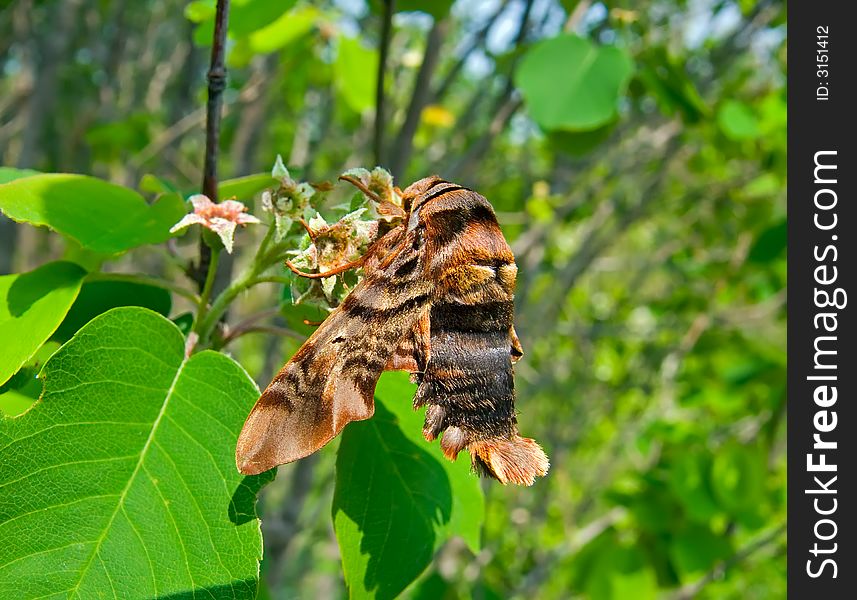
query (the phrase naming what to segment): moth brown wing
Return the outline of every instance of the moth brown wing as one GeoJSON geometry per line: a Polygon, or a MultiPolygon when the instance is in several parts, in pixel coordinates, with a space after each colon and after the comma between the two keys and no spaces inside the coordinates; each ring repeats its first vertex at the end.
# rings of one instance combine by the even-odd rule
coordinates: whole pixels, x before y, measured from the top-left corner
{"type": "Polygon", "coordinates": [[[419,318],[410,332],[403,338],[386,365],[385,370],[400,370],[415,374],[421,373],[429,359],[431,351],[430,340],[430,313],[427,308],[419,318]]]}
{"type": "Polygon", "coordinates": [[[414,327],[430,301],[433,285],[420,274],[421,269],[415,267],[422,259],[409,235],[393,248],[379,265],[371,270],[349,295],[338,309],[334,311],[284,366],[260,397],[247,419],[238,440],[235,461],[243,474],[255,474],[309,455],[335,437],[348,422],[370,418],[374,412],[374,391],[378,378],[401,341],[414,327]]]}

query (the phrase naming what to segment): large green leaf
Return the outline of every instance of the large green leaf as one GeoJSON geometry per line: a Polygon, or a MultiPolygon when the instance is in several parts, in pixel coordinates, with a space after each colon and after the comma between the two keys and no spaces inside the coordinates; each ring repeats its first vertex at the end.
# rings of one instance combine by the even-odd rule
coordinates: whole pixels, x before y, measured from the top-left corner
{"type": "Polygon", "coordinates": [[[250,51],[257,53],[269,53],[281,49],[312,30],[322,13],[319,9],[313,6],[302,6],[284,13],[276,19],[250,34],[248,38],[250,51]]]}
{"type": "Polygon", "coordinates": [[[524,95],[530,115],[545,130],[585,131],[595,129],[615,119],[619,99],[626,88],[634,66],[625,51],[613,46],[597,46],[588,40],[572,34],[563,34],[557,37],[542,41],[534,46],[525,54],[515,74],[515,82],[524,95]]]}
{"type": "Polygon", "coordinates": [[[438,444],[427,444],[422,437],[422,416],[410,408],[415,389],[404,373],[386,373],[379,384],[374,418],[349,425],[343,434],[337,457],[336,480],[332,512],[346,580],[352,597],[391,598],[400,593],[429,565],[436,550],[453,535],[461,536],[472,550],[478,551],[481,526],[484,518],[484,499],[476,476],[470,473],[468,456],[461,456],[454,464],[443,457],[438,444]]]}
{"type": "Polygon", "coordinates": [[[250,204],[254,196],[258,193],[266,189],[275,187],[279,185],[279,181],[275,179],[268,173],[261,173],[222,181],[218,186],[220,201],[234,197],[246,204],[250,204]]]}
{"type": "Polygon", "coordinates": [[[7,183],[21,178],[28,177],[39,174],[39,172],[31,169],[18,169],[10,167],[0,167],[0,184],[7,183]]]}
{"type": "Polygon", "coordinates": [[[333,72],[336,86],[341,96],[349,107],[356,112],[361,113],[375,106],[375,90],[377,78],[378,51],[370,48],[364,47],[358,39],[342,37],[339,41],[339,46],[333,72]]]}
{"type": "Polygon", "coordinates": [[[0,414],[10,415],[14,416],[22,413],[32,405],[40,396],[43,388],[42,382],[37,377],[42,367],[46,362],[60,346],[58,342],[50,340],[43,344],[27,363],[23,366],[10,378],[0,386],[0,414]]]}
{"type": "Polygon", "coordinates": [[[16,221],[46,226],[77,241],[81,246],[94,251],[113,254],[138,246],[163,242],[171,236],[169,230],[187,211],[185,204],[177,194],[166,194],[150,205],[135,191],[88,176],[65,174],[43,174],[22,178],[0,186],[0,210],[16,221]]]}
{"type": "Polygon", "coordinates": [[[43,370],[45,388],[41,399],[22,416],[0,420],[0,444],[4,457],[0,469],[0,598],[53,595],[78,598],[113,597],[131,598],[174,597],[254,598],[262,547],[254,506],[256,492],[272,475],[241,477],[234,466],[234,445],[243,421],[259,392],[242,367],[220,353],[206,351],[186,358],[180,330],[166,318],[142,308],[117,308],[94,319],[48,361],[43,370]]]}
{"type": "Polygon", "coordinates": [[[52,339],[64,342],[71,338],[78,330],[95,317],[113,308],[124,306],[138,306],[147,308],[168,317],[172,304],[170,291],[163,288],[124,279],[121,274],[112,275],[116,279],[110,279],[111,275],[97,274],[85,280],[77,298],[62,323],[53,334],[52,339]]]}
{"type": "Polygon", "coordinates": [[[86,272],[75,264],[66,262],[54,262],[42,266],[31,272],[0,277],[0,351],[0,385],[5,382],[36,353],[39,348],[54,332],[63,320],[79,293],[82,280],[86,272]]]}
{"type": "Polygon", "coordinates": [[[717,120],[723,133],[729,138],[735,140],[752,139],[760,136],[760,130],[758,120],[749,106],[741,102],[733,100],[727,100],[720,108],[717,114],[717,120]]]}

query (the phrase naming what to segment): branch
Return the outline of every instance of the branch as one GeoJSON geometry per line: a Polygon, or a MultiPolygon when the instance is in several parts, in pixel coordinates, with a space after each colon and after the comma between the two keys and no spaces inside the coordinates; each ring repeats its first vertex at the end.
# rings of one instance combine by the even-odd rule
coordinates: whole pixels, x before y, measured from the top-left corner
{"type": "Polygon", "coordinates": [[[625,509],[617,507],[612,509],[600,517],[575,531],[574,535],[563,543],[553,548],[534,566],[523,580],[518,590],[525,597],[538,590],[542,584],[552,572],[551,568],[556,566],[559,561],[580,551],[584,546],[625,517],[626,513],[625,509]]]}
{"type": "Polygon", "coordinates": [[[489,32],[500,16],[509,5],[509,0],[504,0],[493,14],[488,18],[479,31],[474,34],[469,44],[460,54],[456,62],[450,69],[432,96],[432,103],[437,103],[441,101],[459,74],[473,52],[484,46],[489,32]]]}
{"type": "Polygon", "coordinates": [[[441,46],[448,27],[448,21],[446,19],[435,22],[429,32],[422,63],[418,72],[404,122],[396,139],[390,165],[390,170],[395,180],[399,180],[408,164],[413,148],[413,139],[420,121],[422,111],[430,99],[430,88],[431,80],[438,62],[441,46]]]}
{"type": "MultiPolygon", "coordinates": [[[[460,159],[453,163],[445,170],[450,178],[459,178],[468,173],[482,158],[489,150],[495,138],[505,129],[515,112],[522,107],[523,101],[520,97],[516,97],[512,74],[521,53],[517,53],[511,61],[503,90],[499,94],[489,114],[494,115],[487,130],[476,141],[469,145],[468,151],[460,159]]],[[[529,27],[530,17],[534,0],[527,0],[518,27],[514,42],[514,50],[519,50],[526,38],[529,27]]],[[[471,118],[470,113],[474,112],[484,92],[481,88],[476,93],[468,108],[458,122],[467,124],[471,118]]]]}
{"type": "MultiPolygon", "coordinates": [[[[225,49],[228,20],[229,0],[217,0],[213,41],[210,67],[207,75],[208,83],[208,97],[206,111],[206,142],[202,188],[202,192],[214,202],[218,201],[217,161],[219,148],[220,124],[224,90],[226,85],[225,49]]],[[[200,258],[196,281],[201,291],[205,286],[211,266],[211,248],[200,238],[200,258]]]]}
{"type": "Polygon", "coordinates": [[[384,79],[392,27],[392,20],[395,9],[395,0],[384,0],[384,10],[379,51],[379,60],[376,85],[376,109],[374,123],[373,151],[376,165],[381,165],[383,161],[384,116],[384,103],[385,99],[384,88],[384,79]]]}
{"type": "Polygon", "coordinates": [[[742,562],[758,551],[773,543],[786,532],[786,524],[783,523],[740,549],[730,558],[718,563],[705,575],[697,581],[684,586],[673,596],[673,600],[688,600],[696,595],[709,583],[724,576],[726,571],[742,562]]]}

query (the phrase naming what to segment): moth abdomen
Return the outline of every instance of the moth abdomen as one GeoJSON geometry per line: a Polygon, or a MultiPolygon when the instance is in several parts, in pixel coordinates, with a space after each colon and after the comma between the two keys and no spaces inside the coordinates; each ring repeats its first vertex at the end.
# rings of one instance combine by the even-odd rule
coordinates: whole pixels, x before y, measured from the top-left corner
{"type": "Polygon", "coordinates": [[[432,307],[432,323],[433,331],[450,331],[490,333],[494,332],[507,333],[513,321],[514,309],[514,301],[504,300],[486,302],[478,304],[465,304],[458,302],[441,301],[432,307]]]}

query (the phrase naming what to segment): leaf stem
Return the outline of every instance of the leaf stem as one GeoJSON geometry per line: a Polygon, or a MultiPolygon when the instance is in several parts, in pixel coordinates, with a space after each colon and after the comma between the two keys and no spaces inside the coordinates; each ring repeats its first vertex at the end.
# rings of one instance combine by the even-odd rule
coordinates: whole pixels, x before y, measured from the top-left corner
{"type": "MultiPolygon", "coordinates": [[[[214,282],[216,278],[217,269],[221,252],[220,248],[213,248],[211,251],[211,257],[208,271],[204,285],[199,299],[197,317],[196,321],[197,325],[202,322],[208,310],[208,306],[212,291],[214,282]]],[[[198,326],[193,329],[199,334],[198,326]]]]}
{"type": "Polygon", "coordinates": [[[271,225],[265,235],[251,264],[244,273],[215,298],[210,309],[199,317],[197,325],[194,329],[200,337],[200,342],[204,344],[210,336],[216,324],[232,302],[239,294],[267,278],[259,278],[261,274],[275,263],[283,249],[280,243],[275,243],[271,248],[275,227],[271,225]]]}

